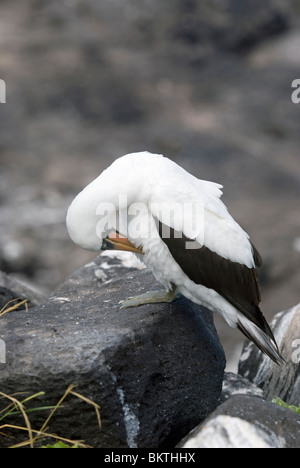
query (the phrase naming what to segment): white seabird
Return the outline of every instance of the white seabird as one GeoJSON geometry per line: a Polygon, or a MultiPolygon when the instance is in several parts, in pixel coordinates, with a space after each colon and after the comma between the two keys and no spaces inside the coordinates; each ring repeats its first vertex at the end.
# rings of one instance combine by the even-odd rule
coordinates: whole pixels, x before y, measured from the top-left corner
{"type": "Polygon", "coordinates": [[[152,272],[157,281],[165,287],[164,292],[156,291],[124,300],[122,307],[130,307],[152,302],[171,302],[179,293],[194,302],[221,314],[228,324],[239,329],[276,363],[283,363],[274,336],[259,307],[261,297],[258,282],[257,269],[261,264],[261,257],[246,233],[232,217],[221,200],[222,186],[212,182],[198,179],[169,159],[161,155],[145,152],[128,154],[116,160],[75,198],[69,208],[67,216],[67,229],[72,240],[82,248],[94,251],[113,249],[130,251],[143,256],[143,262],[152,272]]]}

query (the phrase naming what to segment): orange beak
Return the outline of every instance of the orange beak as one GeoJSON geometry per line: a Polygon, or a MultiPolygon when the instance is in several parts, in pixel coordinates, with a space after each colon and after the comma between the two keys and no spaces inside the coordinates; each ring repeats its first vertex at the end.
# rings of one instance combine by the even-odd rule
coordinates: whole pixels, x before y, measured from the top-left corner
{"type": "Polygon", "coordinates": [[[142,248],[134,246],[125,236],[123,236],[117,232],[111,232],[103,241],[101,250],[116,250],[127,251],[136,253],[143,254],[142,248]]]}

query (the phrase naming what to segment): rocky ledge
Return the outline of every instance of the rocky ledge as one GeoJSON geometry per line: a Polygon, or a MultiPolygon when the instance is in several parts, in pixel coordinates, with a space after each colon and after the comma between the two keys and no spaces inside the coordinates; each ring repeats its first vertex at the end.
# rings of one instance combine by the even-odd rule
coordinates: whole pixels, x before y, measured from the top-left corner
{"type": "MultiPolygon", "coordinates": [[[[283,368],[277,366],[250,345],[246,345],[240,363],[239,375],[224,373],[225,357],[215,329],[211,312],[181,297],[171,304],[146,305],[135,308],[120,310],[119,300],[159,287],[150,272],[120,260],[100,256],[73,274],[48,297],[37,304],[37,294],[6,275],[0,276],[0,287],[7,298],[19,296],[30,300],[30,308],[11,311],[0,318],[0,337],[6,344],[5,363],[0,364],[0,387],[2,392],[10,395],[20,392],[35,394],[40,391],[46,392],[42,405],[55,405],[70,384],[76,384],[79,392],[100,406],[102,428],[98,426],[93,409],[74,398],[58,411],[51,427],[51,432],[72,439],[83,439],[92,447],[114,448],[231,447],[300,447],[300,416],[287,408],[280,407],[271,402],[272,397],[279,397],[291,404],[300,405],[299,351],[297,354],[297,339],[300,335],[300,306],[277,316],[273,328],[287,362],[283,368]]],[[[37,411],[31,419],[32,427],[41,427],[41,414],[37,411]]],[[[11,422],[19,424],[18,416],[12,417],[11,422]]],[[[2,438],[0,445],[5,446],[8,442],[2,438]]]]}

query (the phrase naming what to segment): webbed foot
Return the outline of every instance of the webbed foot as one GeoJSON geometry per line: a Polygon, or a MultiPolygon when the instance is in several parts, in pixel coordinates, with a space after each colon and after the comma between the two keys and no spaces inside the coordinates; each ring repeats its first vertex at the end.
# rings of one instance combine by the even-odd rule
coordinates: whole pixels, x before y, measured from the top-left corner
{"type": "Polygon", "coordinates": [[[160,290],[150,291],[143,294],[139,295],[120,301],[121,305],[120,309],[137,306],[145,304],[160,303],[169,303],[173,301],[176,296],[176,286],[172,284],[172,288],[168,291],[164,290],[160,290]]]}

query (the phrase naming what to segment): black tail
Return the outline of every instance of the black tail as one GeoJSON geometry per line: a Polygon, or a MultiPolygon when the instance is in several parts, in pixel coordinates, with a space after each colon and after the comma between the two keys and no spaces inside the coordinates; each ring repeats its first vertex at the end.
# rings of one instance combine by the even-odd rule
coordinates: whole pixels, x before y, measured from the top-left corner
{"type": "Polygon", "coordinates": [[[263,352],[271,358],[276,364],[281,365],[285,364],[284,360],[280,354],[276,341],[272,332],[269,326],[265,320],[263,329],[259,327],[246,317],[239,313],[238,318],[237,326],[240,331],[250,340],[263,352]]]}

